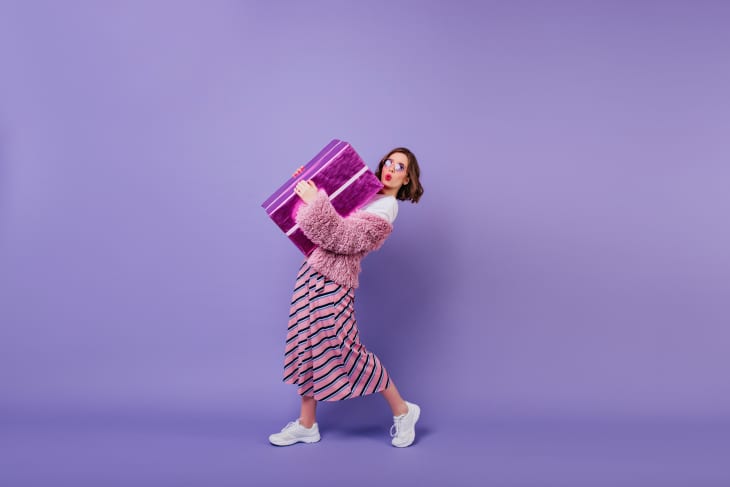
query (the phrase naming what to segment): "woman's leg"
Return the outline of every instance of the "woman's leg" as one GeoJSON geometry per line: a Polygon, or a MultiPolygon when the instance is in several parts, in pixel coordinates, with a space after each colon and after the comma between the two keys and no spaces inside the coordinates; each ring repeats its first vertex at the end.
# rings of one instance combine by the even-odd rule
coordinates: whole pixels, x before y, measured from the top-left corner
{"type": "Polygon", "coordinates": [[[401,396],[394,383],[391,378],[389,386],[385,390],[381,391],[381,393],[391,407],[394,416],[399,416],[408,412],[408,408],[405,402],[401,396]]]}
{"type": "Polygon", "coordinates": [[[301,412],[300,416],[299,421],[301,425],[307,428],[311,428],[316,421],[316,409],[317,401],[311,396],[302,396],[301,408],[301,412]]]}

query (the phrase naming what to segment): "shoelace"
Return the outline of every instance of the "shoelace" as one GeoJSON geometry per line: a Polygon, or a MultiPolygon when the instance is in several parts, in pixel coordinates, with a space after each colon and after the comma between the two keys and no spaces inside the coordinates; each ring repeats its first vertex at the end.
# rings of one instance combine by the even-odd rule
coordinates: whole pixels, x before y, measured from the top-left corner
{"type": "Polygon", "coordinates": [[[284,432],[287,431],[291,429],[297,425],[297,421],[291,421],[280,431],[284,432]]]}
{"type": "Polygon", "coordinates": [[[390,432],[390,436],[393,437],[397,436],[399,433],[402,422],[404,420],[405,416],[405,415],[401,417],[395,417],[394,419],[394,423],[391,427],[390,432]]]}

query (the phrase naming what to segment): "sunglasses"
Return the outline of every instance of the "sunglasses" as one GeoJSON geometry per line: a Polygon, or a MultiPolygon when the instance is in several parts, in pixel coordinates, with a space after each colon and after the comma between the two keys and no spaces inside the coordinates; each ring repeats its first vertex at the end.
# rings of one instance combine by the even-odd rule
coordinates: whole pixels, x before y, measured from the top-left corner
{"type": "Polygon", "coordinates": [[[390,159],[386,159],[384,162],[384,167],[389,168],[393,165],[396,172],[401,172],[405,170],[406,168],[405,164],[399,162],[397,163],[390,159]]]}

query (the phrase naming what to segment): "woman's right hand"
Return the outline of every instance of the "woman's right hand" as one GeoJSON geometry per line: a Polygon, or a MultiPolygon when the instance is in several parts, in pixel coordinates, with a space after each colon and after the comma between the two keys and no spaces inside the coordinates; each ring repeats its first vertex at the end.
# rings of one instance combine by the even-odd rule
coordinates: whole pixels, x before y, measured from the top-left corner
{"type": "Polygon", "coordinates": [[[318,189],[315,183],[311,180],[302,180],[297,183],[294,189],[295,194],[296,194],[307,204],[313,202],[317,197],[318,193],[318,189]]]}

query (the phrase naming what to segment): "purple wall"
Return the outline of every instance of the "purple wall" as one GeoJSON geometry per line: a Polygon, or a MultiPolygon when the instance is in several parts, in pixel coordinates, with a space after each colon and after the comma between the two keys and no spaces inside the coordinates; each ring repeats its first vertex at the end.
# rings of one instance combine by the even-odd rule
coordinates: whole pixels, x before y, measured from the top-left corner
{"type": "Polygon", "coordinates": [[[258,206],[288,175],[334,137],[349,141],[372,167],[391,146],[408,145],[420,158],[426,192],[419,205],[402,204],[395,232],[384,248],[366,259],[357,303],[363,342],[380,356],[406,397],[427,405],[434,414],[622,414],[664,416],[720,416],[730,411],[727,344],[730,339],[730,259],[728,139],[730,124],[729,11],[724,2],[501,2],[325,3],[260,1],[100,5],[89,2],[16,2],[0,6],[0,398],[2,408],[219,408],[287,419],[296,408],[295,389],[281,383],[283,341],[291,289],[301,256],[258,206]]]}

